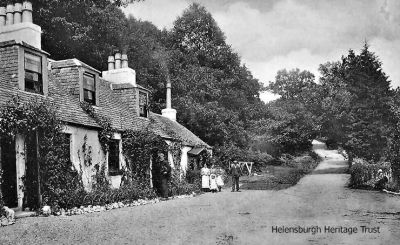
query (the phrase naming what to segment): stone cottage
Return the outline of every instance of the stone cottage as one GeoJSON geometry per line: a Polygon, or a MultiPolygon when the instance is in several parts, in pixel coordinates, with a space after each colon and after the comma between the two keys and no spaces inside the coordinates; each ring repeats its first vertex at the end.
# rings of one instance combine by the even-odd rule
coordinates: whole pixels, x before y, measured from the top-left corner
{"type": "MultiPolygon", "coordinates": [[[[41,49],[41,28],[32,22],[32,5],[29,1],[22,4],[10,4],[5,7],[0,7],[0,107],[6,106],[8,101],[16,94],[23,101],[27,101],[33,98],[50,98],[57,106],[60,118],[65,125],[64,130],[66,142],[69,144],[71,161],[77,170],[82,172],[83,183],[86,189],[90,191],[94,167],[81,164],[86,155],[90,154],[91,162],[105,164],[106,172],[114,188],[120,187],[121,171],[125,165],[120,132],[127,130],[150,130],[159,135],[168,143],[176,141],[182,142],[180,167],[185,171],[188,166],[189,159],[204,151],[211,152],[212,148],[183,126],[176,121],[176,110],[171,108],[171,84],[167,83],[167,108],[162,111],[162,115],[148,111],[149,90],[137,84],[135,71],[128,66],[128,56],[118,53],[108,58],[108,70],[101,72],[90,66],[76,59],[61,60],[57,61],[49,59],[49,54],[41,49]],[[80,105],[82,101],[89,102],[97,113],[111,119],[111,127],[117,131],[113,136],[108,152],[102,150],[98,137],[100,126],[95,120],[82,109],[80,105]]],[[[0,166],[3,171],[3,179],[2,190],[6,205],[16,208],[22,208],[24,193],[20,186],[24,185],[22,179],[27,171],[31,148],[36,146],[19,134],[10,143],[0,139],[0,166]]],[[[168,152],[169,163],[174,166],[172,154],[168,152]]]]}

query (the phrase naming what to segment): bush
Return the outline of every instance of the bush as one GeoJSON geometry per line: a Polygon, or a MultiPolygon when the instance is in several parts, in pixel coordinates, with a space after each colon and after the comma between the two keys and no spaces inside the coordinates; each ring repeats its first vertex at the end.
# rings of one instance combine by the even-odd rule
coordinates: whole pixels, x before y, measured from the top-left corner
{"type": "Polygon", "coordinates": [[[377,179],[379,169],[382,169],[384,174],[390,172],[390,164],[386,162],[379,163],[375,164],[370,163],[362,159],[354,159],[353,163],[350,169],[350,174],[351,174],[349,186],[353,188],[362,188],[373,189],[377,179]]]}
{"type": "MultiPolygon", "coordinates": [[[[170,196],[183,195],[191,194],[194,192],[196,193],[200,192],[201,188],[201,182],[200,177],[196,177],[193,178],[193,182],[191,183],[188,182],[186,177],[184,176],[180,176],[180,172],[176,170],[175,169],[172,173],[171,181],[169,187],[169,194],[170,196]]],[[[200,172],[199,175],[200,176],[200,172]]]]}

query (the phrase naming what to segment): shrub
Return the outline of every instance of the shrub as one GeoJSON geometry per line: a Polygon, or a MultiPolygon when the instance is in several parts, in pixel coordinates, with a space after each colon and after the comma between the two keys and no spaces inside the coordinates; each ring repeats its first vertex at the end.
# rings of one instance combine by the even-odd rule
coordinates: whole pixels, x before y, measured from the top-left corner
{"type": "Polygon", "coordinates": [[[382,169],[384,173],[390,172],[390,164],[386,162],[383,162],[375,164],[370,163],[362,159],[354,159],[353,163],[350,169],[350,174],[351,174],[349,186],[353,188],[366,188],[370,189],[374,188],[379,169],[382,169]]]}
{"type": "Polygon", "coordinates": [[[200,192],[201,188],[201,184],[200,177],[194,177],[192,182],[190,184],[185,176],[180,176],[180,171],[178,170],[173,170],[172,172],[171,181],[169,187],[169,195],[174,196],[179,195],[192,194],[193,192],[197,193],[200,192]]]}

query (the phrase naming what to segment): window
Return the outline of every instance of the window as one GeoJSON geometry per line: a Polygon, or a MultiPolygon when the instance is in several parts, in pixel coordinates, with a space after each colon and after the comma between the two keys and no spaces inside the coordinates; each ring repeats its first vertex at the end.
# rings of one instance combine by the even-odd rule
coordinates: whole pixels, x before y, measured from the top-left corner
{"type": "Polygon", "coordinates": [[[96,103],[96,95],[95,76],[93,75],[88,73],[84,73],[83,78],[83,87],[84,101],[85,101],[93,105],[97,104],[96,103]]]}
{"type": "Polygon", "coordinates": [[[42,58],[39,56],[31,54],[26,52],[25,55],[25,59],[24,63],[25,69],[25,91],[31,92],[34,93],[43,94],[43,90],[42,69],[42,58]]]}
{"type": "Polygon", "coordinates": [[[147,97],[147,93],[141,92],[139,92],[139,115],[142,117],[147,117],[148,107],[147,97]]]}
{"type": "Polygon", "coordinates": [[[119,152],[120,154],[119,145],[119,140],[113,140],[109,143],[108,162],[109,174],[111,175],[115,175],[120,173],[119,152]]]}
{"type": "Polygon", "coordinates": [[[62,147],[63,151],[62,153],[64,158],[69,160],[70,161],[71,161],[70,157],[71,143],[71,134],[64,133],[62,139],[62,147]]]}

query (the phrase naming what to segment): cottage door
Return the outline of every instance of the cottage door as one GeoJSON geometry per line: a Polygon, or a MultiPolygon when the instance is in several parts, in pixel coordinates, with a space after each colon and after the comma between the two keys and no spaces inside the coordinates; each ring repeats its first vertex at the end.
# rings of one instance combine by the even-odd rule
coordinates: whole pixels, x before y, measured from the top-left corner
{"type": "Polygon", "coordinates": [[[42,198],[40,197],[39,180],[39,154],[38,147],[39,143],[38,140],[38,136],[35,132],[31,132],[26,139],[26,165],[25,188],[25,192],[24,197],[26,198],[24,201],[24,207],[28,207],[32,209],[36,209],[40,207],[40,202],[38,201],[42,198]]]}
{"type": "Polygon", "coordinates": [[[16,163],[15,140],[7,139],[4,138],[0,140],[0,166],[3,171],[1,189],[5,205],[11,208],[18,206],[17,191],[17,186],[16,163]]]}

